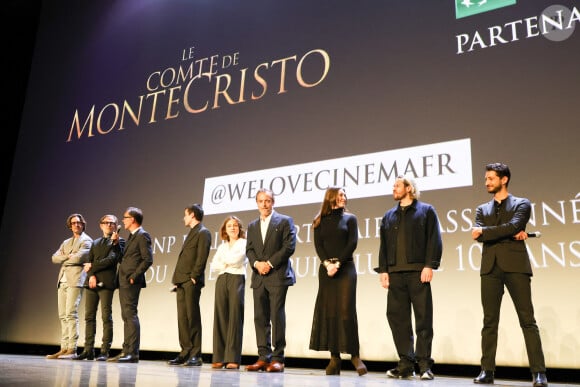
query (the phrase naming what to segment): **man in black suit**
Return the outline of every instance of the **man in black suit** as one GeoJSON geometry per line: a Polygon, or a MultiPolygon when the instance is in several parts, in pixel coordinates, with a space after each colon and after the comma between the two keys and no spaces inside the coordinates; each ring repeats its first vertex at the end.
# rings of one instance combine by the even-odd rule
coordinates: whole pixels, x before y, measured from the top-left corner
{"type": "Polygon", "coordinates": [[[181,348],[179,355],[167,363],[171,365],[202,366],[202,329],[200,305],[199,306],[201,291],[204,286],[204,275],[211,244],[211,233],[202,223],[204,212],[200,204],[195,204],[185,207],[183,221],[190,230],[184,242],[176,264],[172,280],[176,294],[179,343],[181,348]]]}
{"type": "Polygon", "coordinates": [[[124,339],[122,352],[114,358],[109,358],[107,361],[129,363],[137,363],[139,359],[140,335],[140,326],[138,314],[138,303],[141,289],[146,287],[145,273],[153,262],[152,244],[150,234],[142,228],[143,216],[141,209],[134,207],[128,207],[123,216],[124,228],[130,232],[118,270],[119,292],[119,297],[124,328],[124,339]]]}
{"type": "Polygon", "coordinates": [[[254,307],[254,320],[259,359],[256,363],[247,366],[246,371],[284,372],[284,351],[286,344],[285,332],[286,328],[285,303],[288,287],[293,285],[296,281],[290,259],[295,250],[296,240],[296,234],[293,218],[273,211],[274,197],[272,190],[262,188],[257,191],[256,200],[260,217],[249,224],[247,234],[247,242],[246,253],[252,269],[251,287],[253,291],[254,307]]]}
{"type": "Polygon", "coordinates": [[[96,317],[100,301],[103,327],[102,344],[98,361],[106,361],[109,357],[109,352],[113,338],[112,302],[114,291],[118,286],[117,279],[117,266],[125,245],[125,240],[119,237],[117,225],[118,221],[117,217],[109,214],[102,217],[99,223],[103,236],[93,241],[88,257],[88,263],[84,264],[83,270],[87,273],[87,281],[85,285],[85,345],[82,353],[72,359],[77,360],[93,360],[95,356],[94,348],[96,329],[96,317]]]}
{"type": "Polygon", "coordinates": [[[532,269],[524,240],[528,238],[525,229],[531,213],[531,205],[529,199],[516,197],[508,193],[508,185],[511,179],[511,174],[508,166],[501,163],[493,163],[486,166],[485,181],[487,191],[494,195],[492,200],[479,206],[476,211],[475,227],[471,228],[473,239],[483,243],[483,249],[480,273],[481,277],[481,297],[483,313],[481,373],[474,379],[474,383],[483,384],[490,384],[494,383],[495,357],[497,348],[498,330],[502,297],[506,286],[513,301],[523,333],[533,380],[533,387],[547,387],[546,368],[539,331],[534,315],[531,293],[531,284],[532,269]]]}

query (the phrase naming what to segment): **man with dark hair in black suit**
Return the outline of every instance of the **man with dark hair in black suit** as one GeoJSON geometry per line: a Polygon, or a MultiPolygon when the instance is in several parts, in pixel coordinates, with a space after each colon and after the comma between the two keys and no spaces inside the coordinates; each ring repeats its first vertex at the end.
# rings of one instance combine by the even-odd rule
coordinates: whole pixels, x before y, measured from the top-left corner
{"type": "Polygon", "coordinates": [[[290,258],[295,251],[296,235],[293,219],[273,210],[274,196],[271,190],[262,188],[257,191],[256,200],[260,217],[249,224],[247,234],[247,243],[246,252],[252,271],[251,286],[253,290],[254,308],[254,321],[259,358],[257,362],[246,367],[246,371],[284,372],[284,353],[286,342],[285,332],[286,328],[285,303],[288,287],[293,285],[296,281],[290,258]]]}
{"type": "Polygon", "coordinates": [[[543,351],[538,327],[535,320],[531,294],[531,283],[532,269],[525,243],[527,236],[525,229],[531,215],[531,205],[529,199],[512,196],[508,191],[508,186],[511,179],[511,173],[507,165],[500,163],[494,163],[486,165],[485,182],[487,192],[493,194],[492,201],[479,205],[476,211],[475,227],[472,228],[472,239],[483,243],[482,259],[480,271],[481,281],[481,297],[483,312],[481,372],[473,381],[478,384],[494,384],[494,376],[501,302],[506,287],[514,304],[523,333],[534,387],[544,387],[548,385],[543,351]]]}
{"type": "Polygon", "coordinates": [[[124,339],[122,352],[114,358],[110,358],[106,361],[126,363],[137,363],[139,359],[140,337],[140,324],[138,314],[138,305],[141,289],[146,287],[145,273],[153,262],[152,244],[150,234],[142,228],[143,216],[141,209],[134,207],[128,207],[124,213],[123,218],[124,228],[130,232],[118,270],[119,290],[119,297],[124,328],[124,339]]]}
{"type": "Polygon", "coordinates": [[[211,233],[202,223],[204,212],[200,204],[194,204],[185,208],[183,219],[186,227],[190,228],[178,258],[172,280],[176,294],[179,343],[181,350],[178,356],[167,363],[171,365],[202,366],[202,327],[200,305],[201,290],[204,286],[204,275],[211,244],[211,233]]]}

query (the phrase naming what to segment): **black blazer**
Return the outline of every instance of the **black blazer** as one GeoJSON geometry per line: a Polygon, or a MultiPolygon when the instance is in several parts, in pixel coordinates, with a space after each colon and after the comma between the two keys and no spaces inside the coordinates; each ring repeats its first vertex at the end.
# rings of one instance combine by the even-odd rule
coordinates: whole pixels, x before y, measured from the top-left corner
{"type": "Polygon", "coordinates": [[[92,275],[96,276],[97,284],[102,284],[98,287],[114,290],[118,287],[117,270],[118,263],[123,253],[125,242],[124,238],[119,238],[119,242],[117,245],[113,245],[110,239],[102,237],[94,240],[89,251],[88,262],[92,264],[91,268],[88,272],[85,287],[88,287],[88,280],[92,275]]]}
{"type": "Polygon", "coordinates": [[[273,211],[264,242],[262,240],[260,224],[260,218],[253,221],[248,225],[246,253],[252,270],[251,287],[256,288],[263,284],[267,284],[273,286],[288,286],[292,285],[297,281],[289,259],[295,250],[296,242],[296,232],[292,218],[288,216],[273,211]],[[272,264],[273,268],[267,275],[260,275],[253,265],[259,261],[268,261],[272,264]]]}
{"type": "Polygon", "coordinates": [[[129,280],[133,279],[135,286],[146,287],[145,274],[148,268],[152,265],[153,261],[152,245],[150,235],[143,228],[139,228],[135,232],[128,240],[125,246],[125,249],[120,262],[118,273],[119,287],[131,287],[129,280]]]}
{"type": "Polygon", "coordinates": [[[505,272],[516,272],[532,275],[532,269],[524,241],[513,240],[514,235],[525,229],[531,213],[531,205],[529,199],[516,197],[510,194],[504,201],[505,206],[497,214],[494,199],[479,206],[476,211],[475,226],[482,227],[483,233],[476,241],[483,243],[483,248],[480,274],[487,274],[492,270],[495,263],[505,272]]]}
{"type": "Polygon", "coordinates": [[[203,287],[205,283],[204,276],[207,261],[211,245],[211,233],[203,224],[199,223],[190,230],[184,242],[176,264],[175,270],[172,279],[172,284],[179,285],[195,279],[197,285],[203,287]]]}

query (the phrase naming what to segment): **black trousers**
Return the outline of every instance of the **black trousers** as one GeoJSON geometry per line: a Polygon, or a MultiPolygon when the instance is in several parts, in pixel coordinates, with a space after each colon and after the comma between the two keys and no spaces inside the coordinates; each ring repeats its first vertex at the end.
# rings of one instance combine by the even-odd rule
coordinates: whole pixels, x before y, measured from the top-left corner
{"type": "Polygon", "coordinates": [[[94,348],[96,329],[96,320],[97,312],[100,302],[101,308],[101,315],[103,330],[101,352],[108,352],[111,348],[113,337],[112,303],[114,290],[102,288],[92,289],[88,287],[85,291],[85,350],[94,348]]]}
{"type": "Polygon", "coordinates": [[[433,303],[430,283],[422,283],[420,279],[421,271],[410,271],[389,273],[389,286],[387,300],[387,319],[392,332],[395,345],[400,359],[399,368],[413,368],[416,361],[421,372],[431,368],[434,362],[431,357],[433,334],[433,303]],[[414,313],[415,319],[416,347],[412,324],[412,312],[414,313]]]}
{"type": "Polygon", "coordinates": [[[129,287],[123,287],[119,288],[119,295],[122,317],[124,324],[124,339],[122,352],[126,355],[139,355],[140,341],[140,323],[138,315],[138,305],[140,293],[142,288],[134,285],[129,287]]]}
{"type": "Polygon", "coordinates": [[[202,345],[202,328],[200,307],[201,287],[198,285],[194,285],[191,280],[179,286],[176,290],[178,332],[179,342],[181,349],[179,356],[185,358],[189,358],[194,356],[201,357],[202,353],[201,349],[202,345]]]}
{"type": "Polygon", "coordinates": [[[285,304],[288,286],[274,286],[262,285],[253,289],[254,309],[254,322],[259,359],[267,362],[276,361],[284,363],[285,357],[284,353],[286,344],[285,332],[286,330],[286,323],[285,304]]]}
{"type": "Polygon", "coordinates": [[[514,305],[524,337],[530,369],[534,373],[546,371],[545,363],[539,330],[535,320],[531,294],[531,278],[528,274],[503,272],[496,264],[490,273],[481,276],[481,299],[484,312],[482,334],[482,352],[481,367],[486,370],[495,370],[495,359],[496,355],[501,304],[504,292],[504,287],[508,289],[514,305]]]}
{"type": "Polygon", "coordinates": [[[245,276],[237,274],[224,273],[218,276],[215,286],[214,325],[213,332],[213,353],[212,362],[235,363],[241,364],[244,317],[245,276]]]}

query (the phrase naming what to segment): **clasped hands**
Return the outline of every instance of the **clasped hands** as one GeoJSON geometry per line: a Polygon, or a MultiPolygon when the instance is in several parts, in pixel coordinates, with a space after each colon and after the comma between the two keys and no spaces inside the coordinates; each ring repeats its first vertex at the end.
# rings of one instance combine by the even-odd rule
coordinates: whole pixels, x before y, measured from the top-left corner
{"type": "Polygon", "coordinates": [[[326,265],[325,266],[327,270],[327,273],[329,277],[333,277],[338,271],[340,266],[338,262],[338,261],[334,262],[330,262],[326,265]]]}
{"type": "Polygon", "coordinates": [[[254,266],[260,275],[266,275],[270,272],[271,268],[270,264],[268,262],[264,261],[257,261],[254,266]]]}

